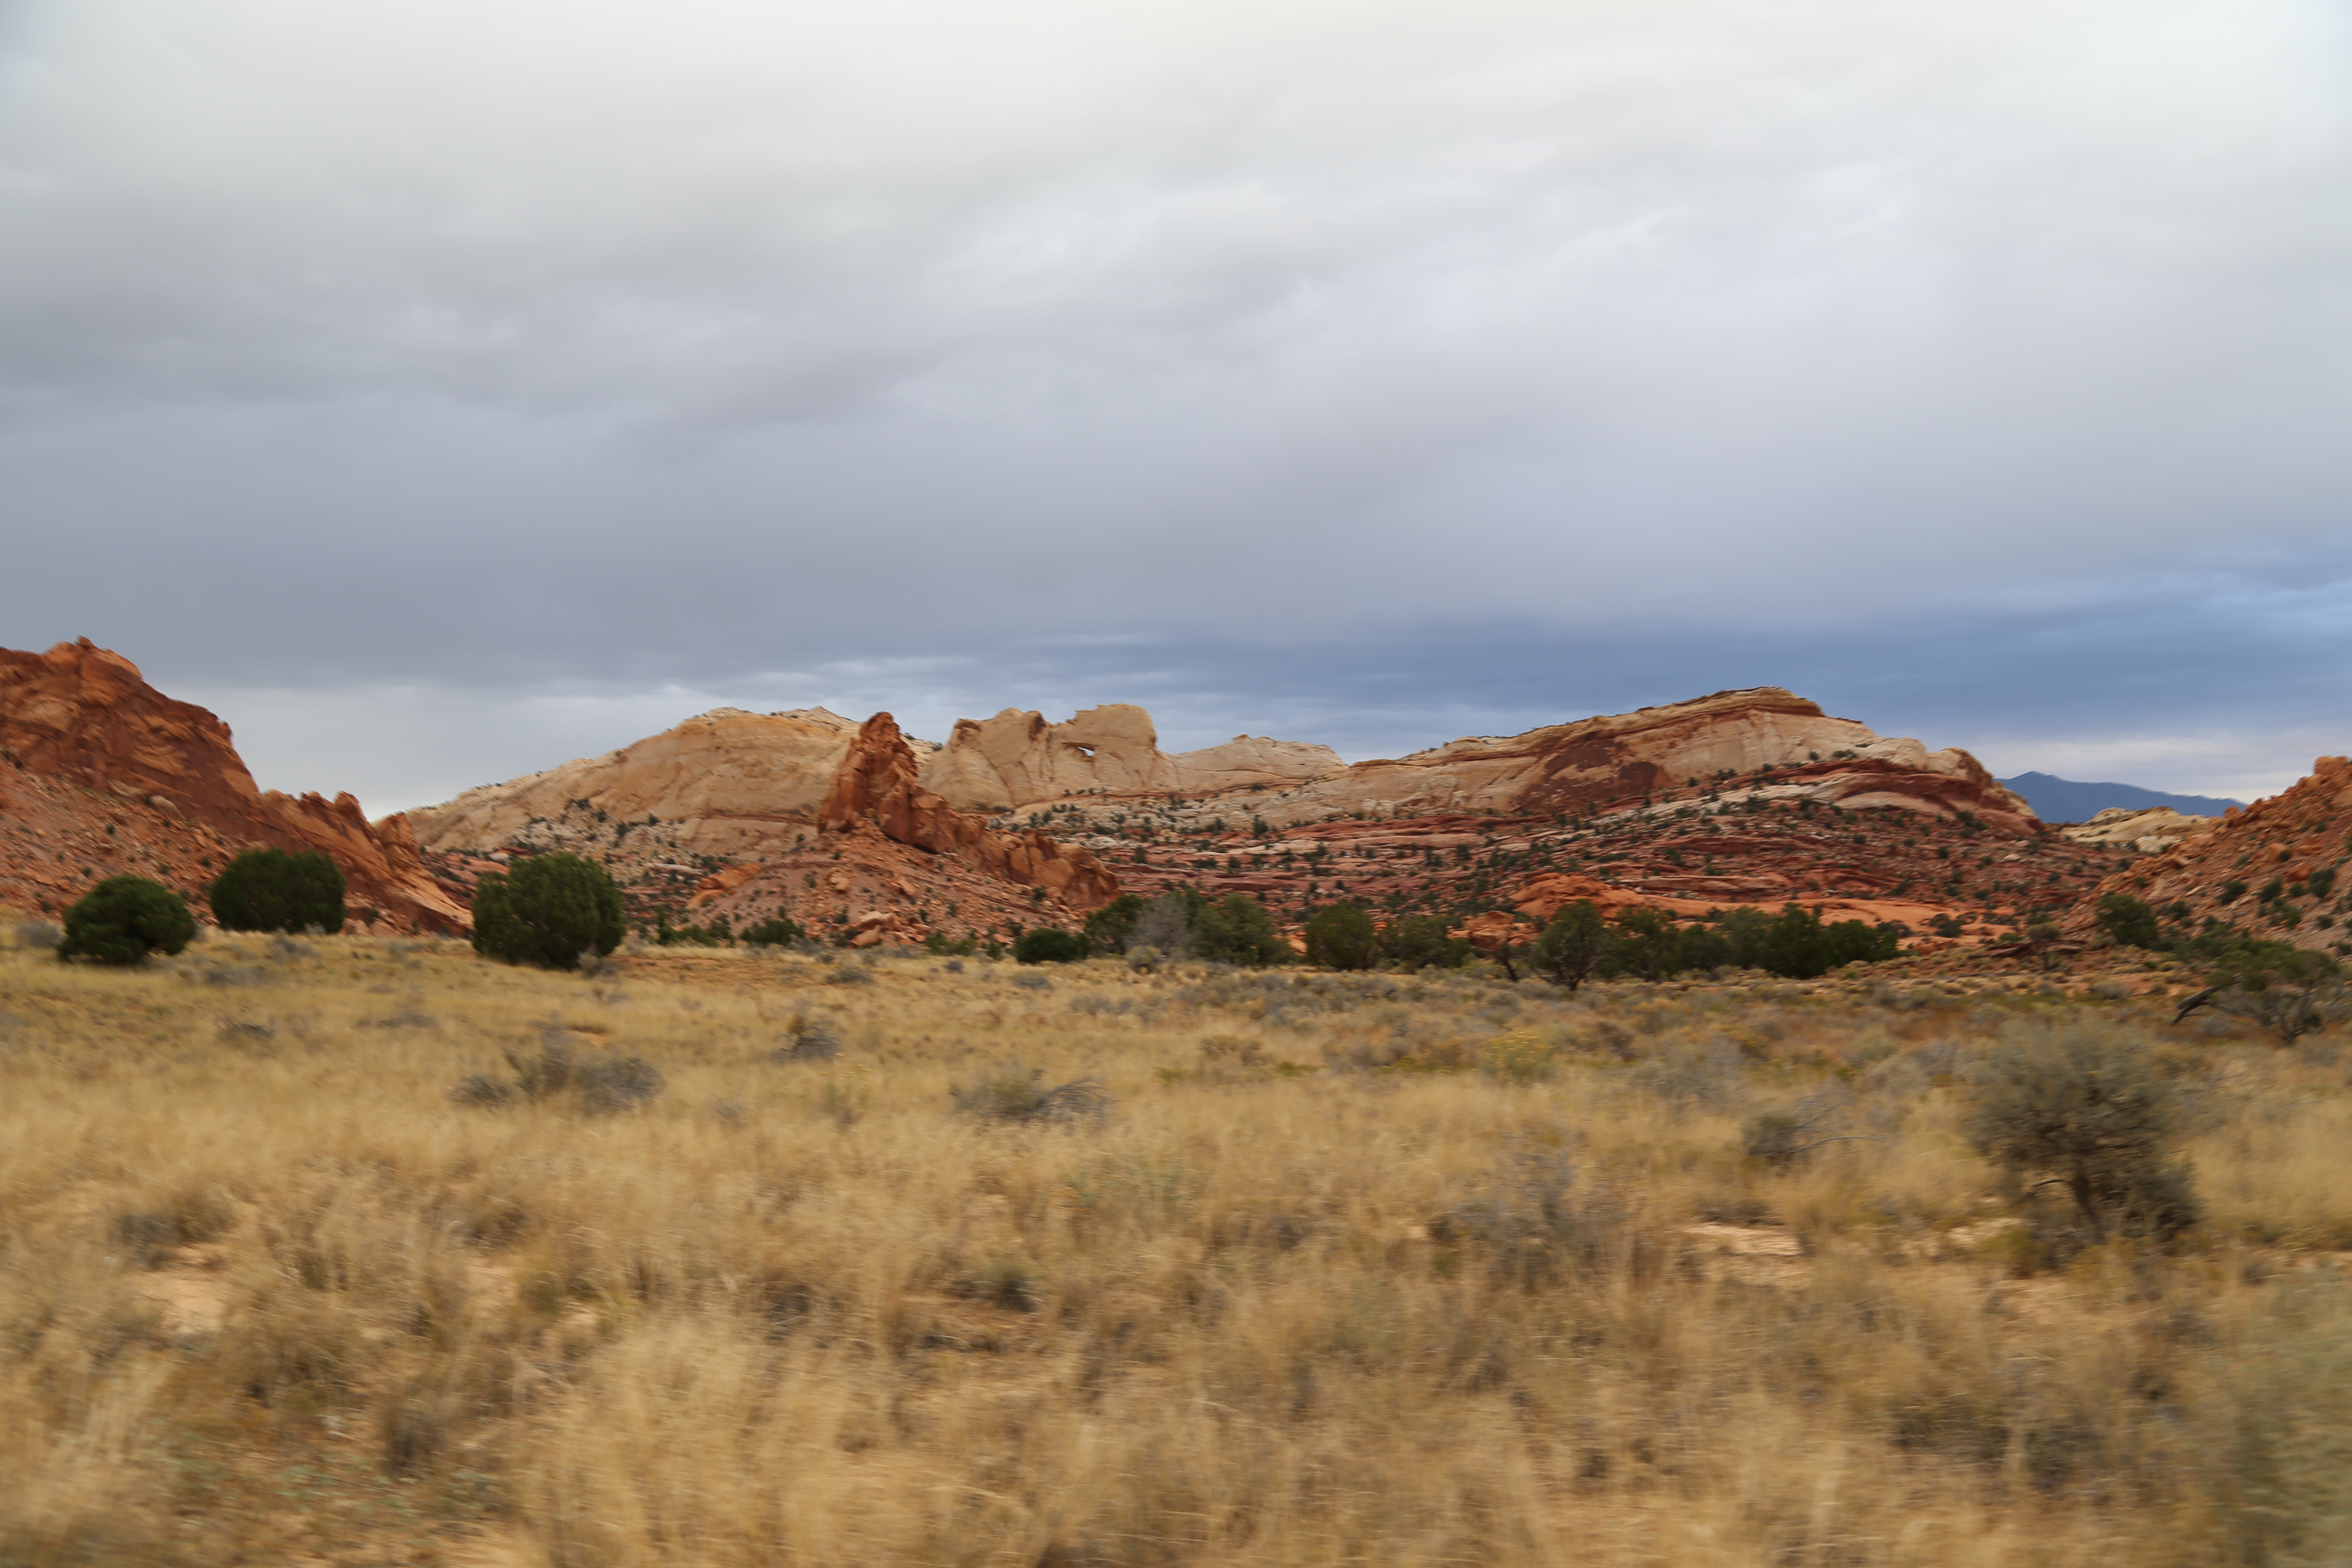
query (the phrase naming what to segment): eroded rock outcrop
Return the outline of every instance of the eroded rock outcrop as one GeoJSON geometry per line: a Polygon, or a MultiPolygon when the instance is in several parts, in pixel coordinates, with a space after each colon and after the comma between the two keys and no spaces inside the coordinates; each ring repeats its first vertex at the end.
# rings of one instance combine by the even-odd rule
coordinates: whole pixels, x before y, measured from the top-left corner
{"type": "MultiPolygon", "coordinates": [[[[399,816],[371,826],[353,797],[260,792],[235,749],[228,727],[208,710],[156,692],[130,660],[83,639],[37,654],[0,648],[0,750],[17,770],[64,785],[34,792],[10,818],[28,822],[37,806],[43,836],[90,838],[97,859],[106,858],[99,839],[122,840],[126,826],[157,865],[170,865],[192,885],[202,861],[251,845],[323,851],[342,868],[355,916],[373,907],[382,922],[405,929],[462,930],[468,914],[440,889],[421,863],[415,840],[399,816]]],[[[79,896],[48,871],[37,883],[79,896]]],[[[15,853],[40,853],[29,841],[15,853]]]]}
{"type": "Polygon", "coordinates": [[[1043,802],[1086,795],[1194,794],[1254,785],[1290,785],[1341,772],[1341,760],[1327,747],[1240,735],[1216,747],[1173,754],[1160,752],[1150,714],[1135,704],[1113,703],[1080,710],[1066,723],[1049,723],[1036,711],[1008,709],[985,721],[958,720],[946,744],[922,763],[921,783],[960,810],[995,814],[1043,802]]]}
{"type": "Polygon", "coordinates": [[[2157,853],[2217,825],[2219,818],[2187,816],[2168,807],[2144,809],[2112,807],[2100,811],[2084,823],[2058,829],[2064,837],[2079,843],[2128,847],[2141,853],[2157,853]]]}
{"type": "Polygon", "coordinates": [[[1074,910],[1089,910],[1107,902],[1119,891],[1117,879],[1089,852],[1061,844],[1041,832],[1011,833],[991,830],[980,816],[957,810],[944,797],[921,784],[918,762],[890,713],[876,713],[863,725],[838,768],[817,814],[820,831],[843,832],[867,823],[891,841],[973,861],[1003,879],[1023,887],[1041,887],[1074,910]]]}

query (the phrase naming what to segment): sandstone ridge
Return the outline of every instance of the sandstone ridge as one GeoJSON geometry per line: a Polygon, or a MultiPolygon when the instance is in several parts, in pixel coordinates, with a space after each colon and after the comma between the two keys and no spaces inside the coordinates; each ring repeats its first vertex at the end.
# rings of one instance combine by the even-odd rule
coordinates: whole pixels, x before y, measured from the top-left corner
{"type": "MultiPolygon", "coordinates": [[[[612,752],[468,791],[446,803],[407,814],[422,845],[436,851],[488,853],[509,846],[586,849],[608,837],[611,824],[647,819],[674,827],[665,839],[688,856],[768,857],[798,841],[813,826],[860,729],[857,722],[821,708],[762,714],[722,707],[612,752]]],[[[901,736],[916,763],[918,782],[953,811],[993,815],[1082,795],[1200,795],[1246,787],[1287,786],[1339,773],[1345,765],[1328,747],[1242,735],[1214,747],[1173,755],[1159,750],[1151,716],[1135,704],[1108,704],[1081,710],[1065,724],[1049,723],[1037,712],[1007,710],[986,721],[959,720],[946,746],[901,736]]]]}
{"type": "Polygon", "coordinates": [[[488,851],[517,843],[549,848],[578,847],[562,826],[569,814],[606,824],[653,817],[673,826],[671,846],[684,854],[726,857],[765,854],[810,826],[858,730],[857,722],[821,708],[760,714],[724,707],[692,717],[669,730],[593,759],[581,759],[501,784],[478,786],[444,804],[408,814],[419,840],[427,849],[488,851]]]}
{"type": "Polygon", "coordinates": [[[10,837],[0,851],[0,879],[35,907],[67,903],[105,875],[132,870],[194,894],[209,882],[212,867],[240,847],[262,846],[325,852],[341,868],[355,919],[375,910],[377,923],[400,930],[463,930],[470,919],[425,869],[413,833],[397,815],[371,826],[354,797],[261,792],[236,751],[228,727],[207,710],[158,693],[131,661],[84,638],[38,654],[0,648],[0,752],[14,767],[0,789],[0,813],[10,837]]]}
{"type": "MultiPolygon", "coordinates": [[[[771,857],[715,869],[695,885],[685,909],[697,922],[723,918],[740,929],[775,915],[789,915],[812,931],[835,933],[856,948],[920,941],[928,936],[1012,931],[1042,921],[1070,921],[1118,896],[1120,882],[1093,854],[1038,832],[994,830],[979,814],[959,811],[920,782],[916,753],[887,712],[875,714],[861,726],[836,768],[817,811],[815,841],[803,835],[771,857]]],[[[642,900],[649,883],[641,877],[631,879],[642,900]]]]}
{"type": "Polygon", "coordinates": [[[2039,818],[1970,754],[1956,748],[1931,752],[1915,739],[1881,737],[1858,721],[1827,716],[1817,704],[1777,687],[1759,687],[1532,730],[1511,737],[1468,737],[1399,759],[1360,762],[1339,773],[1291,789],[1255,811],[1270,823],[1299,823],[1336,815],[1419,816],[1440,814],[1515,816],[1580,812],[1720,777],[1748,775],[1766,768],[1796,770],[1815,800],[1853,808],[1885,805],[1944,816],[1965,811],[2011,831],[2030,831],[2039,818]]]}
{"type": "MultiPolygon", "coordinates": [[[[1546,727],[1507,737],[1467,737],[1403,757],[1345,764],[1327,747],[1242,735],[1218,746],[1173,754],[1160,751],[1150,714],[1135,704],[1101,704],[1056,725],[1033,710],[1006,710],[985,721],[959,720],[943,747],[908,740],[919,784],[954,811],[998,816],[1052,803],[1158,796],[1207,803],[1246,793],[1251,815],[1282,826],[1346,816],[1528,816],[1588,810],[1716,777],[1749,774],[1760,768],[1801,769],[1815,798],[1853,806],[1888,805],[1945,816],[1963,811],[2023,831],[2038,819],[1967,752],[1884,736],[1779,688],[1762,687],[1546,727]]],[[[674,844],[688,854],[753,858],[775,853],[814,826],[858,726],[822,708],[763,715],[720,708],[616,752],[473,791],[409,816],[427,849],[488,852],[508,845],[581,848],[615,823],[652,819],[673,826],[674,844]]]]}

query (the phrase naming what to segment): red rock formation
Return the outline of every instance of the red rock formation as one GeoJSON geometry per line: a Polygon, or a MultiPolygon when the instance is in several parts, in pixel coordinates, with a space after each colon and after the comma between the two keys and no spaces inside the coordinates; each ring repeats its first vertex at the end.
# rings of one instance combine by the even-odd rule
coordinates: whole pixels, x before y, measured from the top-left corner
{"type": "MultiPolygon", "coordinates": [[[[331,802],[313,793],[297,797],[258,790],[234,747],[228,727],[211,712],[154,691],[130,661],[85,639],[41,654],[0,649],[0,752],[19,769],[89,792],[88,803],[68,810],[64,795],[47,793],[60,833],[71,833],[71,820],[112,807],[143,813],[183,828],[186,862],[222,847],[268,846],[324,852],[342,868],[354,911],[371,907],[401,929],[465,930],[468,915],[439,889],[422,864],[415,839],[397,816],[372,826],[348,793],[331,802]]],[[[172,838],[169,830],[142,823],[147,837],[172,838]]]]}
{"type": "MultiPolygon", "coordinates": [[[[1145,813],[1128,806],[1119,827],[1106,820],[1086,842],[1117,866],[1127,890],[1149,896],[1172,887],[1249,894],[1294,924],[1320,903],[1349,899],[1382,912],[1442,914],[1475,937],[1488,928],[1473,921],[1507,909],[1537,921],[1573,898],[1589,898],[1605,911],[1645,904],[1687,918],[1743,903],[1774,910],[1792,900],[1832,918],[1899,921],[1919,929],[1938,915],[1976,921],[1988,911],[2062,910],[2112,867],[2111,858],[2008,812],[1967,810],[1967,779],[1931,773],[1916,787],[1955,789],[1944,810],[1922,810],[1917,795],[1895,804],[1870,759],[1828,759],[1671,789],[1598,813],[1538,816],[1349,817],[1276,828],[1243,815],[1258,799],[1217,797],[1145,813]]],[[[1085,832],[1086,813],[1057,818],[1085,832]]]]}
{"type": "Polygon", "coordinates": [[[2218,824],[2145,858],[2103,881],[2070,910],[2063,924],[2070,938],[2093,940],[2099,897],[2118,892],[2145,900],[2175,923],[2196,931],[2210,917],[2252,936],[2338,954],[2352,952],[2352,763],[2341,756],[2322,756],[2310,774],[2280,795],[2227,812],[2218,824]],[[2315,893],[2306,879],[2314,872],[2330,873],[2326,892],[2315,893]]]}
{"type": "Polygon", "coordinates": [[[1108,901],[1118,892],[1118,881],[1091,853],[1058,843],[1042,832],[1007,833],[989,829],[981,816],[956,811],[943,797],[921,786],[915,754],[887,711],[866,721],[840,764],[818,813],[819,832],[839,832],[866,821],[891,841],[973,861],[1007,881],[1026,887],[1041,887],[1074,910],[1090,910],[1108,901]]]}

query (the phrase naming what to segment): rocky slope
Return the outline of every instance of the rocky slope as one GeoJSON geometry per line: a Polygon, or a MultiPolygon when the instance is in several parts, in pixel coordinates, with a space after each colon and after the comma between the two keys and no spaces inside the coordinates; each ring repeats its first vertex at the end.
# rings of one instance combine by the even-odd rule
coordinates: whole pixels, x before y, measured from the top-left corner
{"type": "MultiPolygon", "coordinates": [[[[2103,880],[2094,894],[2124,893],[2145,900],[2168,922],[2194,931],[2215,920],[2254,936],[2339,953],[2352,952],[2345,923],[2352,910],[2352,763],[2342,757],[2320,757],[2308,775],[2283,794],[2227,813],[2219,822],[2103,880]]],[[[2087,940],[2095,929],[2095,895],[2083,901],[2067,918],[2069,934],[2087,940]]]]}
{"type": "Polygon", "coordinates": [[[228,727],[209,711],[156,692],[130,660],[83,639],[37,654],[0,648],[0,760],[11,765],[0,773],[0,900],[43,910],[63,908],[104,877],[131,870],[198,896],[222,863],[241,847],[263,845],[327,853],[345,872],[352,917],[387,930],[460,930],[469,917],[433,879],[403,818],[370,825],[353,797],[260,792],[234,748],[228,727]]]}

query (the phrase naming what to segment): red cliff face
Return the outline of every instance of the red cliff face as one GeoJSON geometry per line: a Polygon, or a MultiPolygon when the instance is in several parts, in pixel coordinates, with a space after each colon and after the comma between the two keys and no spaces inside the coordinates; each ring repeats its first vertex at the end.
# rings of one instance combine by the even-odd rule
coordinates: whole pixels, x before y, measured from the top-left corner
{"type": "Polygon", "coordinates": [[[403,929],[464,930],[468,915],[434,884],[401,817],[371,826],[353,797],[258,791],[220,719],[202,708],[168,698],[146,684],[135,664],[85,639],[39,654],[0,648],[0,752],[17,773],[49,784],[6,803],[0,815],[16,819],[18,836],[0,846],[0,860],[47,859],[43,875],[13,879],[72,897],[99,876],[79,876],[85,862],[100,876],[141,868],[107,849],[131,839],[159,863],[176,865],[181,881],[202,885],[193,863],[255,845],[324,852],[343,869],[353,911],[373,907],[381,919],[403,929]],[[72,875],[61,882],[52,868],[72,839],[72,875]]]}
{"type": "Polygon", "coordinates": [[[1024,887],[1042,887],[1076,910],[1091,910],[1107,902],[1119,891],[1118,881],[1091,853],[1059,843],[1041,832],[1011,833],[991,830],[980,816],[957,811],[941,796],[920,786],[915,755],[887,712],[866,720],[840,764],[818,814],[819,832],[840,832],[867,822],[895,842],[973,861],[1004,880],[1024,887]]]}

